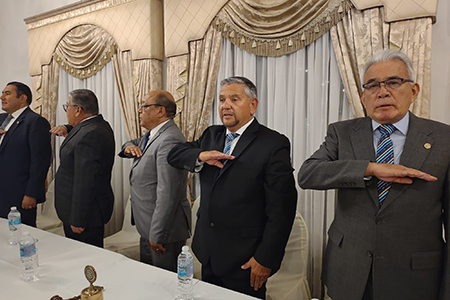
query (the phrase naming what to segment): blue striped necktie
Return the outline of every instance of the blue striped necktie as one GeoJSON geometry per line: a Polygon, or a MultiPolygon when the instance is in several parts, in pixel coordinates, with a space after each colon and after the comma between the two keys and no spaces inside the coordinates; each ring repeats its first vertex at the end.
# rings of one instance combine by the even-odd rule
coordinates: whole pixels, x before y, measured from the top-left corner
{"type": "Polygon", "coordinates": [[[231,147],[232,141],[240,134],[234,133],[228,133],[227,136],[225,146],[223,151],[224,153],[229,155],[231,151],[231,147]]]}
{"type": "MultiPolygon", "coordinates": [[[[394,162],[394,157],[393,144],[390,136],[396,129],[394,125],[387,124],[381,125],[377,129],[381,132],[381,136],[379,141],[377,147],[376,163],[380,163],[393,164],[394,162]]],[[[391,182],[387,182],[379,180],[377,185],[378,191],[379,204],[381,208],[384,201],[391,186],[391,182]]]]}

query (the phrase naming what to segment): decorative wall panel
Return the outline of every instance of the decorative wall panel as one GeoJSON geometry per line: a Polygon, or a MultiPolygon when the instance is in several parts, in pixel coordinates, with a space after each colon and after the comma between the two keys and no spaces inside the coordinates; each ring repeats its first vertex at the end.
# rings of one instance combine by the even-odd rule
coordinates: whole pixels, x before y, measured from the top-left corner
{"type": "Polygon", "coordinates": [[[25,19],[28,29],[29,63],[31,76],[41,74],[41,66],[49,64],[56,46],[64,34],[71,29],[82,24],[92,24],[101,27],[113,37],[121,51],[131,50],[133,60],[153,58],[163,60],[163,27],[162,0],[90,0],[70,5],[39,15],[25,19]]]}

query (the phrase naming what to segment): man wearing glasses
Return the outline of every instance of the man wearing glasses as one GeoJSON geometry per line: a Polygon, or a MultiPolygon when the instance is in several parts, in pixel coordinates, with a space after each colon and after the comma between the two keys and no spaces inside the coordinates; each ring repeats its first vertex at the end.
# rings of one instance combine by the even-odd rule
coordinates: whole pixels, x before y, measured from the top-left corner
{"type": "Polygon", "coordinates": [[[450,203],[450,126],[417,117],[407,110],[420,92],[409,57],[399,51],[385,50],[374,55],[365,68],[361,100],[366,110],[368,117],[331,124],[324,142],[314,154],[304,162],[298,175],[299,185],[305,189],[338,189],[335,218],[328,232],[329,238],[323,264],[322,277],[329,296],[334,300],[389,299],[427,300],[450,299],[450,268],[448,264],[449,249],[443,239],[443,225],[448,231],[450,203]]]}
{"type": "Polygon", "coordinates": [[[45,201],[45,182],[51,159],[51,149],[49,129],[50,125],[46,119],[31,110],[29,106],[32,101],[32,93],[28,86],[20,82],[9,82],[3,90],[1,96],[2,108],[6,113],[0,114],[0,167],[2,171],[0,182],[0,217],[7,218],[11,206],[16,206],[20,212],[22,223],[36,227],[36,205],[45,201]]]}
{"type": "Polygon", "coordinates": [[[177,272],[177,257],[190,234],[191,214],[190,203],[186,197],[187,179],[187,171],[174,168],[167,163],[167,156],[169,152],[175,145],[185,142],[185,138],[173,120],[176,114],[176,105],[172,95],[168,91],[157,90],[149,92],[144,98],[142,105],[139,110],[140,125],[148,130],[144,136],[125,143],[119,156],[126,158],[134,158],[130,174],[130,187],[132,210],[136,228],[140,235],[140,261],[152,265],[174,272],[177,272]]]}
{"type": "Polygon", "coordinates": [[[84,89],[71,91],[67,103],[62,106],[66,112],[69,125],[53,127],[50,132],[66,137],[60,148],[60,165],[55,176],[55,206],[58,216],[63,222],[65,235],[70,238],[103,248],[104,225],[109,221],[112,214],[114,202],[114,197],[111,185],[111,174],[115,152],[115,145],[113,132],[108,122],[99,114],[98,99],[92,91],[84,89]]]}

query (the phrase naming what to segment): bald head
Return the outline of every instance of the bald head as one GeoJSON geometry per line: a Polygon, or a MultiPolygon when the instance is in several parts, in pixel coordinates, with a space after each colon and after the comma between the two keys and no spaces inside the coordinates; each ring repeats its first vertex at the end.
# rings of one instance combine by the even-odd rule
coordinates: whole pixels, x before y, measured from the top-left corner
{"type": "Polygon", "coordinates": [[[152,98],[153,102],[154,103],[159,105],[165,108],[167,118],[174,118],[176,114],[176,105],[175,101],[173,97],[169,92],[162,90],[155,90],[148,93],[146,97],[152,98]]]}
{"type": "Polygon", "coordinates": [[[160,90],[154,90],[145,95],[141,106],[138,111],[140,120],[140,125],[149,130],[151,130],[160,124],[166,121],[175,117],[176,111],[176,106],[175,101],[173,97],[169,92],[160,90]]]}

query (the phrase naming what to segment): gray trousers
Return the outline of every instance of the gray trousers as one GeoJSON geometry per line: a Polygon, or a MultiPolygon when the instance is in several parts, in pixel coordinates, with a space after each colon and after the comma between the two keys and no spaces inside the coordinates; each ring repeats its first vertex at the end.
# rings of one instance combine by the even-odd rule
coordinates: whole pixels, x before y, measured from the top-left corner
{"type": "Polygon", "coordinates": [[[162,254],[158,254],[152,250],[151,246],[148,240],[140,236],[140,261],[144,263],[148,264],[165,269],[170,271],[177,272],[177,257],[181,252],[181,248],[186,244],[185,240],[175,242],[162,245],[167,250],[162,254]]]}

